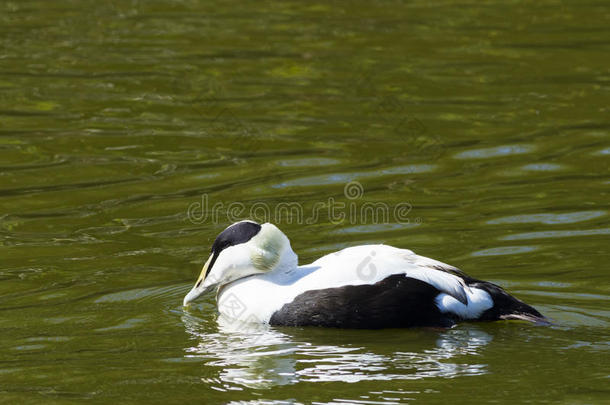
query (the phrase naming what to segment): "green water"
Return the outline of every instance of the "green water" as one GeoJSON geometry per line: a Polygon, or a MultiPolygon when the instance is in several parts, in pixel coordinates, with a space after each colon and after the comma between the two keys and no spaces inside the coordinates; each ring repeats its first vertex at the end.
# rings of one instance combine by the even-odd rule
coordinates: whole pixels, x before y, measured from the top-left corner
{"type": "Polygon", "coordinates": [[[609,167],[610,151],[610,7],[606,1],[476,2],[381,1],[352,3],[155,1],[0,1],[0,403],[229,403],[467,403],[486,402],[608,403],[610,399],[609,167]],[[345,246],[381,241],[456,265],[473,276],[497,282],[556,321],[555,327],[541,327],[519,322],[470,323],[448,330],[355,331],[291,328],[251,328],[217,318],[212,295],[186,312],[180,301],[195,280],[217,233],[231,222],[251,215],[275,222],[289,236],[302,264],[345,246]],[[363,214],[365,203],[381,209],[363,214]]]}

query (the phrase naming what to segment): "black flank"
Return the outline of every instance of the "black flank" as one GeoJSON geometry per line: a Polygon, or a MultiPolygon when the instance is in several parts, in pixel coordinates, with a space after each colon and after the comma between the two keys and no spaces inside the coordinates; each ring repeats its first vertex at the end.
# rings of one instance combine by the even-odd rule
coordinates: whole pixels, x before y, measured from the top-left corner
{"type": "Polygon", "coordinates": [[[297,326],[311,326],[370,329],[426,326],[431,327],[450,327],[455,323],[451,318],[440,312],[435,303],[435,298],[441,291],[422,281],[407,277],[403,274],[395,274],[371,285],[352,285],[340,287],[308,291],[301,294],[273,314],[270,320],[270,325],[297,326]]]}

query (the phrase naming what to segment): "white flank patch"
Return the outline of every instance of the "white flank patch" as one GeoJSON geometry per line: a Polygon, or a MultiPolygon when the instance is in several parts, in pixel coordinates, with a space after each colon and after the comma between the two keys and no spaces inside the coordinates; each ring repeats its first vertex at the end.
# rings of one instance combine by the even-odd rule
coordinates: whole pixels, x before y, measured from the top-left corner
{"type": "Polygon", "coordinates": [[[451,313],[463,319],[476,319],[486,310],[493,306],[493,301],[490,295],[486,291],[475,288],[471,288],[466,293],[469,304],[465,305],[451,296],[443,293],[440,294],[436,297],[435,302],[440,311],[444,313],[451,313]]]}

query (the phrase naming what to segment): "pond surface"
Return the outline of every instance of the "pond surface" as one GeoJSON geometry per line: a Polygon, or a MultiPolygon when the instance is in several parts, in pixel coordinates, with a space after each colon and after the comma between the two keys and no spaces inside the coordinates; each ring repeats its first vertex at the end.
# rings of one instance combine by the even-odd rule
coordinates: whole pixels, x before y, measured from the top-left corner
{"type": "Polygon", "coordinates": [[[495,402],[600,403],[610,400],[610,216],[610,8],[605,1],[455,2],[258,3],[187,1],[18,1],[0,1],[0,402],[7,403],[186,403],[450,403],[495,402]],[[379,242],[407,248],[462,268],[472,276],[496,282],[556,321],[554,326],[542,327],[521,322],[465,323],[451,329],[359,331],[256,327],[236,324],[216,315],[213,295],[185,311],[180,302],[197,277],[216,235],[231,222],[251,216],[276,223],[290,238],[302,264],[343,247],[379,242]]]}

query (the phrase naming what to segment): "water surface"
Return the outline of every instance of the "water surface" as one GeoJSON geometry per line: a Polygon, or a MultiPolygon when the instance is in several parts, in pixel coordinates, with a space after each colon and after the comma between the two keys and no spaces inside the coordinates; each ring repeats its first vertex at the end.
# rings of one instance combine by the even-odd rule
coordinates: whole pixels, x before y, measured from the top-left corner
{"type": "Polygon", "coordinates": [[[600,403],[609,400],[609,191],[610,10],[606,2],[457,2],[255,3],[187,1],[105,2],[65,1],[0,1],[0,401],[7,403],[79,403],[83,401],[140,403],[450,403],[495,402],[600,403]],[[466,323],[452,329],[353,331],[239,325],[217,316],[212,295],[188,311],[180,306],[206,258],[214,238],[229,222],[251,216],[276,222],[290,238],[302,264],[349,245],[384,242],[456,265],[475,277],[497,282],[556,321],[555,327],[541,327],[520,322],[466,323]]]}

